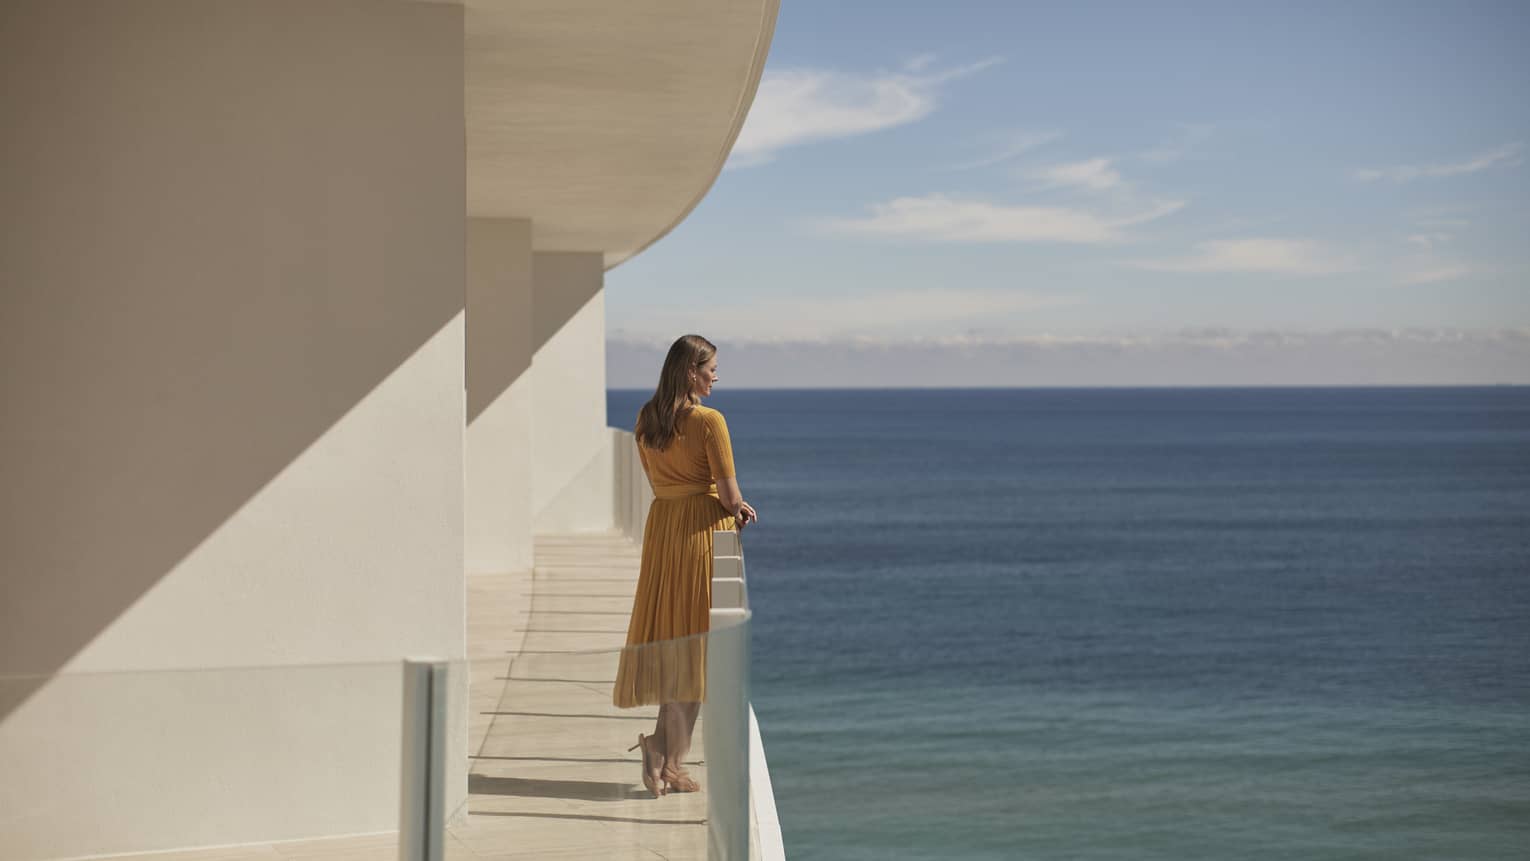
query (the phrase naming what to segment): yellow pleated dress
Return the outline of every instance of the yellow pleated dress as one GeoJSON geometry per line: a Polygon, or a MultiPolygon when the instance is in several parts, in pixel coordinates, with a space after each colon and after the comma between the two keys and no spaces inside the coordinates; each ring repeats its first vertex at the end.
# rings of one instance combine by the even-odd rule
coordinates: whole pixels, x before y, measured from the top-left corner
{"type": "Polygon", "coordinates": [[[640,572],[624,650],[620,656],[612,703],[621,708],[676,702],[704,701],[706,640],[711,602],[713,530],[735,530],[735,520],[720,503],[716,480],[735,476],[731,442],[722,412],[698,404],[677,421],[677,435],[664,452],[638,445],[639,457],[655,494],[644,528],[640,572]]]}

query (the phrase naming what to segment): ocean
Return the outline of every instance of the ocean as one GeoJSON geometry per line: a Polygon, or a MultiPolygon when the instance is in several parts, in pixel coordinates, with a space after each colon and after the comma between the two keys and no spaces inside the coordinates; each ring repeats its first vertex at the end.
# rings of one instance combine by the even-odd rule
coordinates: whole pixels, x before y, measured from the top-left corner
{"type": "MultiPolygon", "coordinates": [[[[732,390],[719,386],[706,402],[727,416],[742,490],[761,518],[743,533],[753,611],[752,691],[790,859],[1530,859],[1530,388],[1296,388],[732,390]]],[[[650,391],[610,391],[609,423],[627,428],[650,391]]]]}

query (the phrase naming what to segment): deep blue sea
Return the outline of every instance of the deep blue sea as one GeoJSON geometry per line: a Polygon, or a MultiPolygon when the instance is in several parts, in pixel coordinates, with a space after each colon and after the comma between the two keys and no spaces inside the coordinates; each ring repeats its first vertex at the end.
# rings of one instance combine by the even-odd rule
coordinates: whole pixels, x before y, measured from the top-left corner
{"type": "MultiPolygon", "coordinates": [[[[1530,859],[1530,387],[1418,388],[736,390],[719,387],[708,400],[729,421],[741,487],[762,518],[743,533],[754,613],[752,688],[790,859],[1530,859]]],[[[611,391],[609,423],[626,427],[649,392],[611,391]]]]}

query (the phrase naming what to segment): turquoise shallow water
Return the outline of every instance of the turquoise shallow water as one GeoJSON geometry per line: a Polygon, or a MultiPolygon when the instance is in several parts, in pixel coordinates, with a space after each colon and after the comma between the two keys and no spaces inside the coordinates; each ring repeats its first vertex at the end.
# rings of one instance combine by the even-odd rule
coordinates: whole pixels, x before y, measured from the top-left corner
{"type": "MultiPolygon", "coordinates": [[[[743,488],[763,519],[745,533],[755,616],[753,690],[791,858],[1303,858],[1530,858],[1530,389],[1430,389],[969,390],[721,391],[707,402],[728,415],[743,488]]],[[[611,392],[612,424],[625,424],[647,393],[611,392]]]]}

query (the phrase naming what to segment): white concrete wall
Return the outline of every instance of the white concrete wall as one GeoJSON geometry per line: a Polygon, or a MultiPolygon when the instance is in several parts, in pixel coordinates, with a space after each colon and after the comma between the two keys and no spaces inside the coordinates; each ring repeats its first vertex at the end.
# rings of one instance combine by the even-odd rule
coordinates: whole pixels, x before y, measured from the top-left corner
{"type": "Polygon", "coordinates": [[[646,526],[647,516],[653,500],[653,491],[637,450],[635,432],[609,427],[614,463],[615,527],[634,542],[641,544],[646,526]]]}
{"type": "Polygon", "coordinates": [[[537,253],[533,254],[533,337],[538,346],[533,361],[534,527],[539,534],[613,530],[614,526],[614,452],[606,426],[604,276],[603,255],[596,253],[537,253]]]}
{"type": "Polygon", "coordinates": [[[533,421],[532,224],[528,219],[469,219],[467,250],[467,385],[468,431],[466,553],[469,574],[530,571],[533,559],[533,498],[532,447],[533,421]]]}
{"type": "MultiPolygon", "coordinates": [[[[464,252],[463,12],[459,6],[380,1],[316,3],[305,0],[6,0],[0,17],[0,365],[3,371],[0,471],[6,488],[0,545],[0,673],[110,672],[0,685],[0,857],[18,859],[389,830],[397,823],[397,671],[388,665],[403,654],[463,656],[464,252]],[[369,668],[121,674],[125,670],[382,661],[369,668]]],[[[465,763],[465,722],[453,729],[455,762],[465,763]]],[[[451,778],[453,809],[466,791],[465,770],[451,778]]]]}

